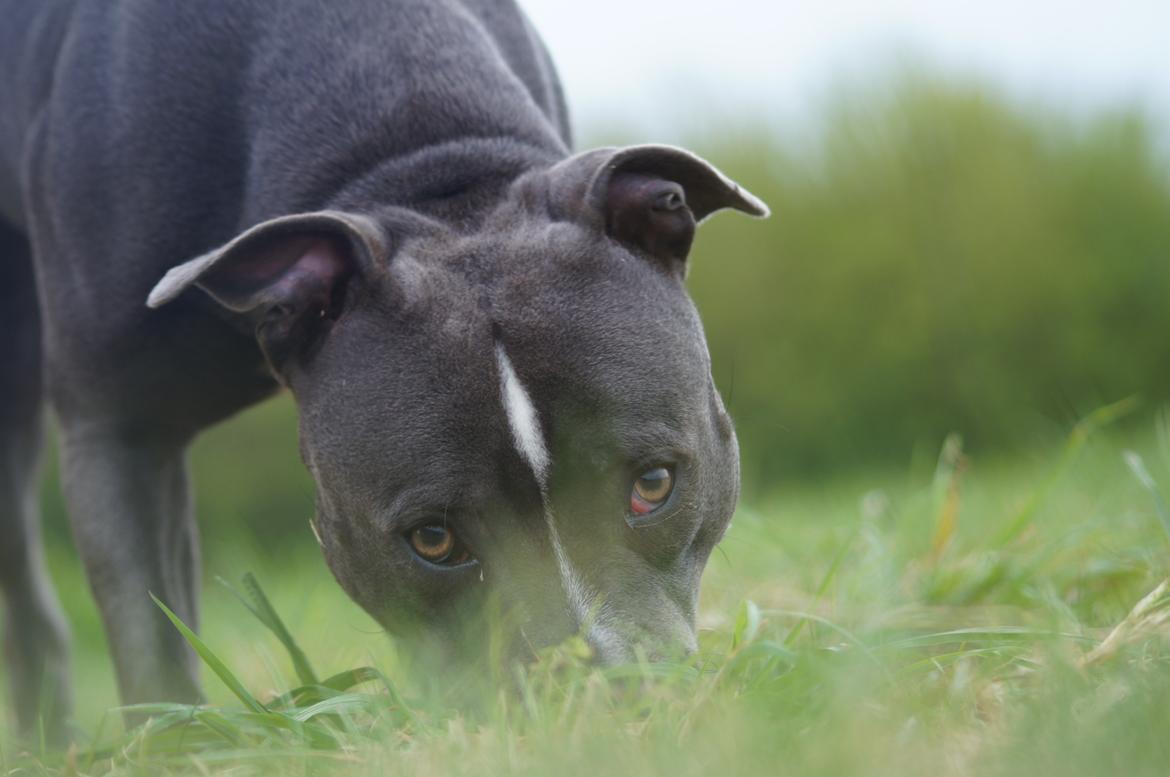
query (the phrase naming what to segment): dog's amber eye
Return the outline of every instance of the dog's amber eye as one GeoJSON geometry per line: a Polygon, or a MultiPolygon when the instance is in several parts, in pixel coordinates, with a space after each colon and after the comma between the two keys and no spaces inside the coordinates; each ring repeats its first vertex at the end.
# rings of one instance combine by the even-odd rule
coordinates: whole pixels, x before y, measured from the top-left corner
{"type": "Polygon", "coordinates": [[[665,503],[671,494],[674,485],[672,472],[666,467],[657,467],[645,472],[634,481],[630,498],[630,507],[632,512],[637,515],[643,515],[651,512],[665,503]]]}
{"type": "Polygon", "coordinates": [[[434,524],[419,525],[410,531],[408,538],[413,549],[419,557],[433,564],[446,565],[460,564],[468,560],[469,554],[460,545],[453,531],[445,526],[434,524]]]}

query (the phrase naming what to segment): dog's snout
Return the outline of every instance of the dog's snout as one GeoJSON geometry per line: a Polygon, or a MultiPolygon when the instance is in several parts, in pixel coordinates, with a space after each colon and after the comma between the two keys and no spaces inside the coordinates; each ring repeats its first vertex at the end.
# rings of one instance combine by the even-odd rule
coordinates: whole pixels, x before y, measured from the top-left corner
{"type": "Polygon", "coordinates": [[[625,629],[617,629],[610,627],[592,627],[584,637],[591,650],[591,662],[600,666],[610,666],[644,660],[654,663],[679,660],[697,652],[697,639],[692,629],[682,624],[669,624],[668,628],[652,629],[636,626],[625,629]]]}

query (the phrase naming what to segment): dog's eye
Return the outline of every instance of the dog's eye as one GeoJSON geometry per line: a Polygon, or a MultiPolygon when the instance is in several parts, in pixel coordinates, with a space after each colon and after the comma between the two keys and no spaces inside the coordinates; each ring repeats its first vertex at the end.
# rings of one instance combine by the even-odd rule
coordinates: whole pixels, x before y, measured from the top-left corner
{"type": "Polygon", "coordinates": [[[632,512],[637,515],[643,515],[651,512],[664,504],[672,493],[674,483],[672,471],[666,467],[657,467],[643,473],[634,482],[630,497],[630,507],[632,512]]]}
{"type": "Polygon", "coordinates": [[[456,565],[467,561],[470,557],[468,552],[461,546],[452,530],[445,526],[434,524],[425,524],[414,527],[408,534],[408,539],[413,550],[420,558],[431,563],[441,565],[456,565]]]}

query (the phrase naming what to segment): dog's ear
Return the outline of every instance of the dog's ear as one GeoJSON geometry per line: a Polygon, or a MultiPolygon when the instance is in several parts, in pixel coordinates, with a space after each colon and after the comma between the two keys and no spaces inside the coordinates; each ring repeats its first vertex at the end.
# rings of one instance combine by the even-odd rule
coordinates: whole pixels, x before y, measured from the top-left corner
{"type": "Polygon", "coordinates": [[[327,304],[336,290],[361,266],[372,266],[384,247],[384,239],[380,229],[373,220],[361,215],[336,211],[320,211],[276,218],[254,226],[223,245],[173,268],[158,282],[149,295],[147,305],[154,309],[170,302],[192,285],[198,286],[226,308],[237,313],[248,313],[260,308],[279,306],[306,308],[327,304]]]}
{"type": "Polygon", "coordinates": [[[245,317],[255,325],[258,338],[276,367],[277,357],[295,334],[308,334],[320,322],[336,317],[351,279],[357,274],[372,271],[385,253],[385,236],[375,221],[362,215],[337,211],[321,211],[275,218],[252,227],[224,245],[171,269],[152,290],[146,304],[153,309],[169,303],[191,286],[197,286],[228,310],[245,317]]]}
{"type": "Polygon", "coordinates": [[[686,261],[696,225],[718,209],[731,208],[758,217],[766,217],[770,212],[765,204],[697,155],[680,148],[661,145],[642,145],[622,148],[604,148],[582,153],[557,164],[548,173],[550,207],[555,216],[586,221],[602,229],[613,238],[658,260],[669,263],[686,261]]]}

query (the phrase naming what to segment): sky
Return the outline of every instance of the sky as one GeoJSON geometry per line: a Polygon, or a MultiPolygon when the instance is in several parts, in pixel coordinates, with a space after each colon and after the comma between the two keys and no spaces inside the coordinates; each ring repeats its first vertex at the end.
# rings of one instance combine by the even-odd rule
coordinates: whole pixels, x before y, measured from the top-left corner
{"type": "Polygon", "coordinates": [[[958,74],[980,76],[1025,99],[1041,99],[1083,109],[1137,101],[1163,116],[1170,114],[1170,0],[1113,0],[1109,3],[1047,0],[839,0],[805,1],[721,0],[712,3],[689,0],[519,0],[548,44],[565,85],[577,129],[583,133],[610,126],[633,127],[668,135],[706,112],[734,110],[786,120],[806,116],[834,83],[865,78],[875,68],[911,59],[958,74]]]}

